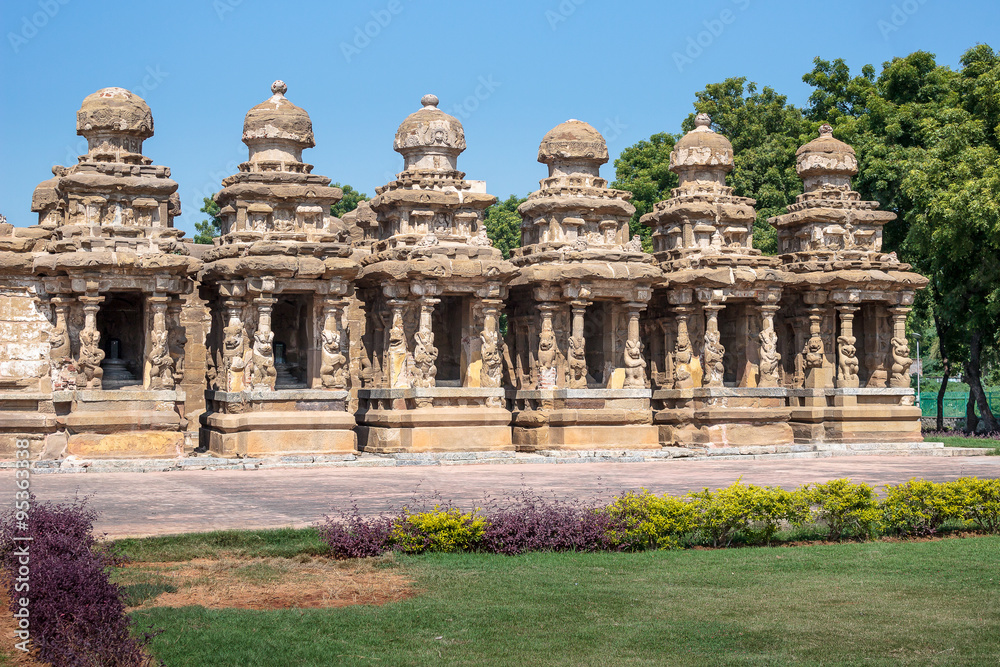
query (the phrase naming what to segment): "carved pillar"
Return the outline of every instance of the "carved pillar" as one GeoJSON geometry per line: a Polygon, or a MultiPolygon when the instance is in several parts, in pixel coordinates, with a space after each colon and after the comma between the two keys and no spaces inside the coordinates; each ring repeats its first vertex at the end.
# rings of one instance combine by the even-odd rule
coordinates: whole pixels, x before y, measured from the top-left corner
{"type": "Polygon", "coordinates": [[[889,386],[895,388],[910,388],[910,375],[909,370],[912,363],[905,329],[906,318],[911,308],[907,307],[893,307],[888,309],[892,319],[892,337],[890,341],[891,371],[889,386]]]}
{"type": "Polygon", "coordinates": [[[169,335],[166,319],[169,298],[161,294],[155,294],[147,299],[152,316],[151,329],[147,332],[148,342],[148,351],[145,364],[143,383],[145,388],[156,390],[169,390],[175,388],[174,366],[169,347],[169,335]]]}
{"type": "Polygon", "coordinates": [[[779,383],[779,368],[781,355],[777,350],[777,336],[774,324],[774,317],[780,307],[776,305],[760,305],[759,308],[761,317],[762,327],[759,337],[759,376],[758,387],[777,387],[779,383]]]}
{"type": "Polygon", "coordinates": [[[220,371],[220,389],[227,392],[243,392],[248,384],[245,372],[248,360],[246,334],[243,318],[244,302],[240,299],[233,298],[224,300],[223,305],[225,309],[227,323],[224,329],[224,336],[222,356],[222,367],[220,371]]]}
{"type": "Polygon", "coordinates": [[[640,338],[640,324],[639,319],[641,311],[645,309],[646,303],[630,302],[626,304],[628,321],[627,328],[627,335],[624,353],[625,375],[624,388],[647,388],[645,369],[647,364],[643,356],[643,345],[640,338]]]}
{"type": "Polygon", "coordinates": [[[271,326],[271,317],[273,306],[276,300],[268,295],[263,295],[252,300],[257,311],[257,326],[254,334],[252,352],[251,385],[254,390],[273,391],[275,387],[276,373],[274,353],[274,336],[271,326]]]}
{"type": "Polygon", "coordinates": [[[854,333],[853,324],[855,313],[859,310],[859,306],[845,305],[837,305],[840,321],[840,335],[838,339],[838,358],[837,387],[844,388],[857,388],[859,384],[859,366],[857,344],[857,339],[854,333]]]}
{"type": "Polygon", "coordinates": [[[554,313],[559,309],[560,304],[552,302],[542,302],[538,307],[541,314],[541,330],[539,334],[539,340],[537,360],[538,364],[538,376],[537,389],[550,389],[558,387],[557,348],[556,338],[553,326],[554,313]]]}
{"type": "Polygon", "coordinates": [[[69,306],[74,300],[66,297],[53,297],[50,302],[54,311],[54,325],[49,335],[50,351],[50,376],[53,391],[58,391],[76,389],[76,377],[73,368],[71,339],[69,334],[68,319],[69,306]]]}
{"type": "Polygon", "coordinates": [[[419,318],[417,328],[414,337],[414,347],[413,351],[414,371],[413,385],[419,387],[436,387],[436,380],[438,351],[434,344],[434,335],[432,325],[432,319],[434,308],[440,301],[440,299],[424,295],[419,297],[419,318]]]}
{"type": "Polygon", "coordinates": [[[179,298],[173,298],[168,302],[167,313],[168,350],[173,362],[173,373],[175,386],[183,383],[185,376],[185,348],[187,341],[186,332],[181,319],[183,303],[179,298]]]}
{"type": "MultiPolygon", "coordinates": [[[[499,311],[503,304],[501,299],[482,299],[483,326],[481,334],[481,352],[482,366],[480,372],[480,387],[499,388],[503,383],[503,353],[499,330],[499,311]]],[[[491,407],[500,407],[500,398],[488,400],[491,407]]]]}
{"type": "Polygon", "coordinates": [[[407,365],[408,350],[403,320],[403,313],[408,301],[401,299],[391,299],[387,301],[390,312],[390,327],[388,333],[388,342],[386,358],[388,384],[389,388],[410,388],[412,383],[407,365]]]}
{"type": "Polygon", "coordinates": [[[657,320],[663,337],[663,370],[660,383],[660,388],[672,388],[674,385],[674,351],[676,343],[676,337],[675,333],[676,321],[673,322],[673,328],[668,317],[662,317],[657,320]]]}
{"type": "Polygon", "coordinates": [[[704,305],[706,319],[704,351],[705,373],[703,380],[703,385],[709,387],[724,387],[724,360],[725,350],[721,342],[721,336],[718,325],[718,314],[725,306],[721,304],[712,302],[704,305]]]}
{"type": "Polygon", "coordinates": [[[805,381],[805,388],[823,388],[828,386],[827,377],[824,366],[826,352],[822,337],[822,321],[826,311],[825,305],[826,297],[826,292],[808,292],[803,296],[809,307],[809,338],[803,351],[804,364],[806,376],[805,381]]]}
{"type": "Polygon", "coordinates": [[[674,389],[693,388],[696,383],[692,366],[694,362],[693,348],[688,329],[688,321],[695,308],[691,306],[676,306],[675,311],[677,330],[676,345],[674,355],[674,389]]]}
{"type": "Polygon", "coordinates": [[[571,302],[572,322],[569,344],[569,388],[587,388],[587,366],[585,350],[586,343],[584,330],[586,308],[592,303],[586,300],[576,300],[571,302]]]}
{"type": "Polygon", "coordinates": [[[323,300],[322,307],[323,319],[321,333],[321,353],[320,382],[322,387],[330,389],[346,389],[348,385],[348,358],[349,342],[344,320],[344,315],[347,305],[347,301],[339,298],[327,298],[323,300]]]}
{"type": "Polygon", "coordinates": [[[80,333],[80,351],[79,360],[80,372],[77,382],[78,389],[82,385],[88,389],[102,389],[103,372],[101,365],[105,355],[100,348],[100,342],[101,334],[97,328],[96,317],[104,298],[94,293],[89,293],[85,296],[80,296],[79,300],[83,305],[85,316],[85,324],[80,333]]]}

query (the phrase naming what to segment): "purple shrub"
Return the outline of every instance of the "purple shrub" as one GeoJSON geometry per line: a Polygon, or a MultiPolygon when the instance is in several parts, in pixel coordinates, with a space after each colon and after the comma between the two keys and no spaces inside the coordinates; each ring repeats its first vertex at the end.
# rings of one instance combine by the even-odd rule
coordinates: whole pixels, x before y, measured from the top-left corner
{"type": "Polygon", "coordinates": [[[394,524],[393,519],[384,515],[373,517],[363,517],[355,503],[349,511],[341,511],[335,517],[327,516],[324,523],[319,526],[320,538],[329,545],[332,556],[339,559],[363,558],[379,556],[392,549],[391,538],[394,524]]]}
{"type": "Polygon", "coordinates": [[[613,538],[616,520],[605,512],[601,512],[596,504],[544,498],[523,489],[516,497],[505,499],[502,505],[488,508],[485,513],[486,525],[482,540],[482,549],[487,552],[509,555],[514,555],[534,551],[600,551],[617,549],[613,538]]]}
{"type": "Polygon", "coordinates": [[[26,529],[18,526],[15,513],[9,512],[0,517],[0,563],[9,581],[10,608],[12,612],[20,608],[17,601],[21,596],[29,599],[31,641],[40,659],[61,667],[137,667],[151,664],[143,649],[152,636],[134,637],[119,588],[109,580],[108,567],[121,563],[121,556],[97,550],[92,530],[96,512],[86,506],[85,501],[64,504],[38,503],[31,496],[26,529]],[[24,557],[18,551],[28,544],[30,573],[27,590],[16,590],[18,573],[24,557]],[[32,541],[14,541],[16,537],[30,536],[32,541]]]}

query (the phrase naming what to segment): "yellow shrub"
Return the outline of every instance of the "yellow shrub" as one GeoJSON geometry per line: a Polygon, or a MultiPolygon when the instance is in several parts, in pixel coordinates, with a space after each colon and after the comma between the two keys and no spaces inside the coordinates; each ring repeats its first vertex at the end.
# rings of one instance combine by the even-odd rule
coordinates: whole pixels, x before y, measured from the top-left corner
{"type": "Polygon", "coordinates": [[[420,553],[425,551],[446,552],[455,552],[471,550],[477,547],[481,541],[486,521],[472,513],[463,513],[456,508],[442,509],[436,505],[432,511],[414,514],[405,513],[395,521],[392,533],[392,540],[397,548],[407,553],[420,553]]]}

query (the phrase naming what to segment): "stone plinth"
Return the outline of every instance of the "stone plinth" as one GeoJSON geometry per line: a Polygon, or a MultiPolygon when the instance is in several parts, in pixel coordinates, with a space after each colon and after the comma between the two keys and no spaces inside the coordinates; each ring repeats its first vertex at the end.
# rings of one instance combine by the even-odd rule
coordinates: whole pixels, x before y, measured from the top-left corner
{"type": "Polygon", "coordinates": [[[388,453],[511,450],[511,412],[504,407],[492,407],[489,403],[502,403],[506,391],[502,388],[432,387],[428,388],[368,389],[358,390],[359,408],[357,415],[360,449],[367,452],[388,453]]]}
{"type": "Polygon", "coordinates": [[[357,440],[353,430],[355,423],[354,417],[346,410],[349,394],[346,390],[324,390],[295,389],[234,392],[206,391],[206,411],[201,418],[209,451],[218,456],[229,457],[244,457],[313,454],[335,454],[356,452],[357,440]]]}
{"type": "Polygon", "coordinates": [[[786,402],[787,390],[783,388],[743,387],[697,387],[685,389],[666,389],[653,392],[654,418],[663,445],[699,448],[766,446],[790,445],[793,441],[793,432],[788,423],[789,411],[786,402]]]}
{"type": "Polygon", "coordinates": [[[795,436],[795,442],[834,446],[846,443],[881,443],[923,442],[920,426],[920,408],[913,405],[914,390],[906,388],[827,388],[823,389],[789,389],[790,424],[795,436]]]}
{"type": "Polygon", "coordinates": [[[514,404],[513,442],[519,451],[593,449],[654,449],[660,446],[650,407],[650,389],[542,389],[509,392],[514,404]]]}
{"type": "Polygon", "coordinates": [[[33,458],[41,450],[45,437],[58,429],[58,423],[50,394],[16,391],[14,392],[0,392],[0,404],[3,408],[0,412],[0,459],[14,459],[16,455],[16,442],[25,439],[31,441],[29,450],[33,458]]]}

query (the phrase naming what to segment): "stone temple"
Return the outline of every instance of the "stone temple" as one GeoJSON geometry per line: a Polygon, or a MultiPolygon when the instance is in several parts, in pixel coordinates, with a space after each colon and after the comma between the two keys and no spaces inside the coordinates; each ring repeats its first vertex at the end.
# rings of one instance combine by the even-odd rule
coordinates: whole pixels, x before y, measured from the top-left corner
{"type": "Polygon", "coordinates": [[[206,453],[222,458],[493,451],[656,450],[710,454],[896,448],[920,441],[920,413],[914,402],[904,321],[925,279],[881,248],[882,226],[895,218],[851,189],[858,163],[853,148],[834,138],[828,125],[796,154],[804,191],[786,213],[768,220],[778,232],[779,255],[767,257],[753,247],[754,200],[735,196],[726,183],[734,148],[704,114],[674,147],[668,167],[679,176],[679,186],[640,221],[652,230],[652,254],[629,231],[630,193],[609,188],[599,171],[609,157],[604,137],[585,121],[567,120],[541,137],[537,159],[548,171],[521,207],[521,244],[507,260],[488,238],[484,211],[497,200],[457,167],[466,145],[464,127],[428,94],[397,128],[393,147],[403,158],[402,172],[341,220],[330,212],[343,193],[302,158],[315,143],[310,115],[286,98],[287,86],[278,80],[269,98],[246,112],[242,135],[249,157],[215,194],[223,230],[213,246],[195,245],[172,226],[180,210],[177,182],[143,154],[143,142],[153,135],[153,115],[144,100],[122,88],[105,88],[85,98],[77,114],[77,132],[88,140],[88,153],[37,186],[31,203],[38,223],[24,228],[0,222],[0,458],[13,458],[16,439],[27,438],[38,458],[171,458],[206,453]]]}

